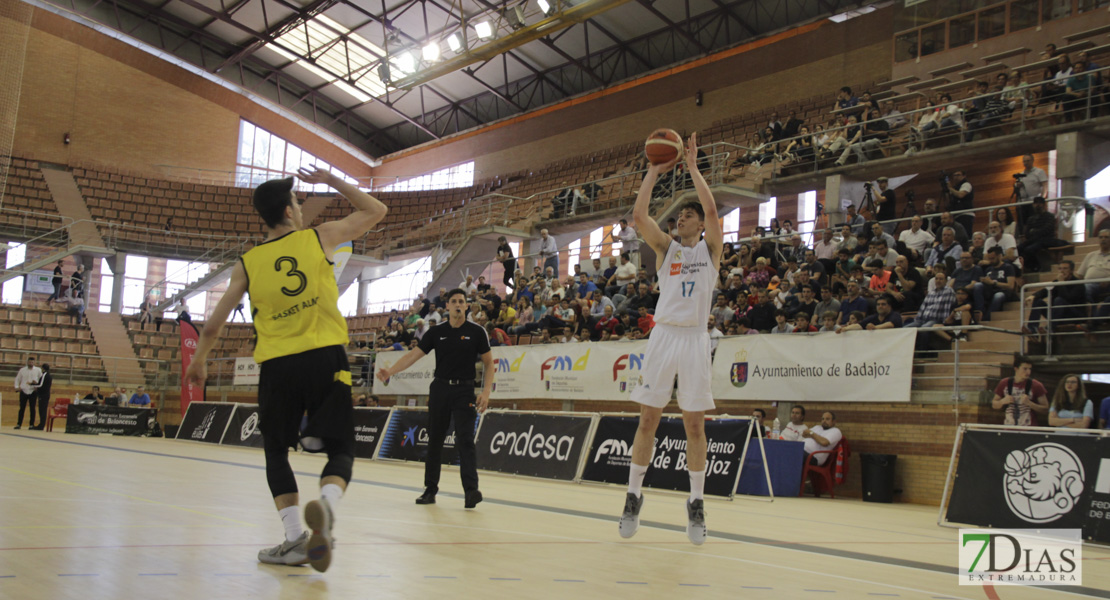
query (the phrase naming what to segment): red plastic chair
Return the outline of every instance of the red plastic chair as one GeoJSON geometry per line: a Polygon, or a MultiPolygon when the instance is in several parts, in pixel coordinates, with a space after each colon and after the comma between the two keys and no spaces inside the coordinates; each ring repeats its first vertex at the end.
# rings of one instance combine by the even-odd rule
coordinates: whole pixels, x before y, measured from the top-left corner
{"type": "Polygon", "coordinates": [[[61,419],[66,420],[68,417],[68,409],[72,400],[69,398],[64,398],[60,397],[55,399],[55,403],[51,407],[50,413],[46,422],[45,431],[49,432],[52,431],[53,423],[55,419],[61,419]]]}
{"type": "Polygon", "coordinates": [[[815,452],[806,456],[800,485],[799,496],[804,495],[805,483],[808,476],[811,480],[815,496],[820,497],[822,491],[828,491],[831,498],[835,498],[834,487],[841,484],[847,480],[849,461],[851,455],[850,447],[846,438],[842,438],[832,449],[815,452]],[[842,446],[844,454],[841,470],[843,477],[840,483],[836,481],[837,456],[842,446]],[[811,458],[822,454],[829,455],[824,465],[816,465],[810,464],[811,458]]]}

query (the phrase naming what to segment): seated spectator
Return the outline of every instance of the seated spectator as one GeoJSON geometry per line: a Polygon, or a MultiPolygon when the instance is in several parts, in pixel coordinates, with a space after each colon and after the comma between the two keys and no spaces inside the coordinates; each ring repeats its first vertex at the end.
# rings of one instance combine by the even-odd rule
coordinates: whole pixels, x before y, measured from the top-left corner
{"type": "Polygon", "coordinates": [[[852,330],[856,330],[860,329],[860,324],[866,317],[866,313],[859,311],[854,311],[849,314],[848,323],[843,326],[838,326],[835,333],[839,334],[845,331],[852,330]]]}
{"type": "Polygon", "coordinates": [[[1094,415],[1093,401],[1087,398],[1084,385],[1077,374],[1066,374],[1056,388],[1049,412],[1049,426],[1056,427],[1083,429],[1090,428],[1094,415]]]}
{"type": "Polygon", "coordinates": [[[915,312],[920,305],[925,285],[922,277],[916,268],[910,266],[909,261],[905,256],[899,255],[896,260],[895,266],[890,275],[890,279],[886,287],[886,292],[891,298],[894,308],[900,312],[915,312]]]}
{"type": "Polygon", "coordinates": [[[465,281],[461,282],[458,286],[458,288],[463,290],[468,297],[472,295],[477,293],[478,289],[476,284],[474,282],[474,277],[471,275],[466,275],[465,281]]]}
{"type": "Polygon", "coordinates": [[[985,81],[978,81],[972,104],[972,109],[966,116],[967,128],[964,138],[965,142],[973,140],[975,132],[988,128],[1001,122],[1005,117],[1009,115],[1010,109],[1006,100],[1002,98],[1003,84],[997,84],[993,90],[989,90],[989,84],[985,81]]]}
{"type": "MultiPolygon", "coordinates": [[[[925,144],[930,136],[934,133],[939,126],[941,114],[934,101],[930,99],[925,102],[925,109],[933,109],[931,110],[923,110],[917,113],[917,121],[910,129],[910,137],[907,150],[904,155],[911,156],[920,150],[924,150],[925,144]]],[[[925,214],[930,214],[928,210],[925,214]]]]}
{"type": "Polygon", "coordinates": [[[885,269],[883,261],[879,259],[874,259],[866,264],[870,275],[868,287],[862,290],[864,295],[870,298],[878,297],[886,293],[886,290],[892,276],[892,272],[885,269]]]}
{"type": "Polygon", "coordinates": [[[124,405],[127,401],[127,397],[124,389],[117,386],[114,391],[105,397],[104,404],[107,406],[119,406],[124,405]]]}
{"type": "MultiPolygon", "coordinates": [[[[846,215],[844,226],[850,227],[852,235],[857,235],[863,231],[863,228],[866,222],[862,215],[859,215],[854,204],[850,204],[845,207],[846,215]]],[[[847,239],[847,235],[845,235],[845,239],[847,239]]]]}
{"type": "Polygon", "coordinates": [[[105,398],[100,392],[99,386],[93,386],[91,392],[82,398],[81,404],[101,404],[104,402],[105,398]]]}
{"type": "Polygon", "coordinates": [[[910,228],[901,232],[899,236],[899,242],[905,245],[915,263],[923,262],[926,250],[932,246],[935,240],[935,236],[928,231],[922,229],[923,219],[918,215],[914,215],[911,220],[911,224],[910,228]]]}
{"type": "Polygon", "coordinates": [[[861,287],[858,282],[853,281],[849,281],[847,285],[848,296],[841,301],[840,316],[837,324],[844,326],[849,325],[849,318],[852,312],[858,312],[865,314],[870,311],[870,306],[866,298],[861,297],[861,287]]]}
{"type": "Polygon", "coordinates": [[[986,233],[975,231],[972,236],[969,251],[972,255],[974,261],[985,266],[987,262],[985,250],[986,233]]]}
{"type": "MultiPolygon", "coordinates": [[[[1053,287],[1052,294],[1051,319],[1055,324],[1056,328],[1064,324],[1075,324],[1087,314],[1084,305],[1086,301],[1086,291],[1082,285],[1062,285],[1053,287]]],[[[1032,295],[1025,298],[1025,302],[1030,308],[1028,324],[1023,324],[1023,332],[1028,334],[1033,332],[1046,333],[1046,329],[1040,325],[1041,318],[1048,315],[1049,307],[1047,302],[1048,288],[1042,288],[1032,295]]],[[[1077,281],[1074,272],[1074,262],[1070,260],[1064,260],[1059,266],[1059,272],[1054,281],[1060,282],[1077,281]]]]}
{"type": "Polygon", "coordinates": [[[1073,66],[1071,76],[1067,78],[1064,91],[1061,97],[1062,101],[1065,120],[1069,122],[1086,118],[1087,97],[1096,91],[1095,80],[1096,75],[1085,72],[1088,71],[1086,62],[1077,60],[1073,66]]]}
{"type": "MultiPolygon", "coordinates": [[[[871,331],[885,329],[900,328],[904,325],[900,314],[893,311],[890,299],[886,296],[881,296],[876,301],[875,314],[865,318],[859,324],[857,328],[871,331]]],[[[853,329],[850,326],[845,328],[847,330],[853,329]]]]}
{"type": "Polygon", "coordinates": [[[886,120],[889,131],[893,132],[908,125],[909,121],[901,111],[899,111],[892,100],[887,100],[882,103],[883,108],[882,117],[886,120]]]}
{"type": "Polygon", "coordinates": [[[485,276],[479,275],[476,286],[476,290],[478,294],[483,294],[492,287],[486,280],[485,276]]]}
{"type": "Polygon", "coordinates": [[[138,406],[149,407],[151,404],[151,398],[145,391],[145,387],[141,385],[137,387],[136,392],[132,394],[128,402],[128,405],[133,406],[138,406]]]}
{"type": "Polygon", "coordinates": [[[995,387],[992,408],[1004,410],[1004,425],[1035,426],[1048,415],[1049,404],[1046,391],[1042,383],[1031,378],[1032,362],[1026,356],[1015,355],[1013,376],[1004,379],[995,387]]]}
{"type": "Polygon", "coordinates": [[[804,448],[810,464],[824,465],[832,454],[828,453],[812,456],[815,452],[832,450],[843,438],[842,432],[836,425],[835,413],[827,410],[822,416],[821,424],[811,429],[807,429],[802,432],[805,444],[804,448]]]}
{"type": "Polygon", "coordinates": [[[1003,252],[1003,258],[1008,262],[1013,263],[1018,257],[1016,240],[1013,235],[1004,232],[1004,228],[1001,222],[997,221],[991,221],[988,227],[988,236],[985,240],[983,247],[985,252],[996,246],[1000,247],[1003,252]]]}
{"type": "Polygon", "coordinates": [[[807,431],[808,427],[804,424],[805,410],[802,405],[797,404],[791,407],[791,413],[790,421],[783,428],[780,433],[780,439],[791,441],[803,441],[803,434],[807,431]]]}
{"type": "Polygon", "coordinates": [[[612,296],[625,289],[627,285],[636,281],[638,266],[631,262],[631,258],[629,252],[623,252],[620,257],[620,265],[609,278],[605,292],[606,295],[612,296]]]}
{"type": "Polygon", "coordinates": [[[770,331],[771,334],[785,334],[794,332],[794,326],[786,320],[789,318],[785,310],[779,309],[775,311],[774,316],[776,324],[770,331]]]}
{"type": "Polygon", "coordinates": [[[766,414],[764,410],[759,408],[753,409],[752,417],[752,421],[750,432],[751,437],[767,437],[770,433],[770,428],[764,424],[766,414]]]}
{"type": "MultiPolygon", "coordinates": [[[[943,227],[940,242],[936,243],[933,248],[929,250],[925,264],[928,272],[935,265],[939,263],[944,264],[951,269],[954,269],[955,262],[960,259],[963,253],[963,247],[955,241],[955,231],[953,227],[943,227]]],[[[968,253],[969,260],[971,258],[970,253],[968,253]]]]}
{"type": "Polygon", "coordinates": [[[793,333],[802,333],[817,332],[818,330],[810,324],[810,314],[804,311],[800,311],[794,315],[793,333]]]}
{"type": "Polygon", "coordinates": [[[598,332],[598,336],[600,336],[602,332],[607,332],[611,334],[615,333],[616,329],[620,322],[616,317],[612,305],[609,305],[604,308],[603,316],[598,320],[594,326],[595,331],[598,332]]]}
{"type": "MultiPolygon", "coordinates": [[[[1077,272],[1078,278],[1086,280],[1110,278],[1110,230],[1104,229],[1098,233],[1099,248],[1091,252],[1085,257],[1077,272]]],[[[1101,283],[1088,283],[1084,285],[1087,299],[1090,304],[1097,305],[1105,303],[1110,297],[1110,284],[1103,282],[1101,283]]],[[[1102,316],[1103,307],[1099,306],[1095,316],[1102,316]]]]}
{"type": "Polygon", "coordinates": [[[74,295],[72,288],[69,288],[61,300],[61,302],[65,307],[66,313],[72,317],[74,324],[79,325],[85,322],[85,313],[86,307],[84,298],[74,295]]]}
{"type": "Polygon", "coordinates": [[[714,317],[716,322],[726,326],[730,323],[735,313],[735,308],[728,305],[728,297],[724,294],[717,295],[717,302],[709,313],[714,317]]]}
{"type": "Polygon", "coordinates": [[[740,317],[734,322],[736,329],[735,335],[750,335],[759,334],[759,331],[751,327],[751,321],[746,317],[740,317]]]}
{"type": "Polygon", "coordinates": [[[715,317],[713,315],[709,315],[707,320],[708,322],[708,333],[710,338],[711,348],[711,354],[715,352],[718,346],[720,338],[724,337],[724,334],[718,329],[715,317]]]}
{"type": "Polygon", "coordinates": [[[850,87],[844,86],[838,91],[836,101],[832,109],[833,112],[840,110],[850,109],[859,105],[859,99],[853,95],[850,87]]]}
{"type": "Polygon", "coordinates": [[[485,328],[489,337],[490,345],[493,346],[512,346],[511,340],[507,333],[501,328],[492,323],[486,323],[485,328]]]}
{"type": "Polygon", "coordinates": [[[816,321],[819,315],[822,319],[827,312],[839,313],[840,309],[840,300],[833,294],[831,286],[821,286],[820,293],[821,300],[817,303],[812,312],[813,316],[813,325],[817,325],[816,321]]]}
{"type": "Polygon", "coordinates": [[[988,264],[982,276],[974,289],[974,293],[980,296],[980,301],[984,307],[983,316],[984,321],[990,320],[990,314],[1001,310],[1005,302],[1013,299],[1016,282],[1016,276],[1012,266],[1001,260],[1002,251],[1000,247],[993,247],[987,256],[988,264]],[[990,301],[986,302],[989,296],[990,301]]]}
{"type": "Polygon", "coordinates": [[[650,314],[646,306],[638,306],[639,314],[637,322],[637,326],[641,334],[641,338],[645,338],[649,336],[654,326],[654,320],[653,315],[650,314]]]}
{"type": "MultiPolygon", "coordinates": [[[[945,211],[940,214],[940,222],[943,233],[943,227],[952,227],[955,235],[955,240],[961,247],[966,248],[970,245],[970,233],[966,226],[961,220],[954,217],[951,212],[945,211]]],[[[971,215],[960,215],[962,217],[971,215]]]]}
{"type": "Polygon", "coordinates": [[[890,233],[886,232],[881,223],[877,221],[871,221],[868,225],[868,229],[871,233],[871,239],[868,244],[878,241],[881,241],[885,243],[888,250],[896,247],[896,242],[894,238],[890,233]]]}
{"type": "Polygon", "coordinates": [[[1038,255],[1043,249],[1070,245],[1057,237],[1057,225],[1056,216],[1047,211],[1046,200],[1039,196],[1033,199],[1032,212],[1026,220],[1023,232],[1024,240],[1018,247],[1017,251],[1022,260],[1023,270],[1028,273],[1040,272],[1042,268],[1038,255]]]}
{"type": "MultiPolygon", "coordinates": [[[[939,272],[935,275],[936,287],[926,295],[915,318],[910,322],[906,324],[907,327],[930,328],[943,324],[946,318],[951,314],[956,302],[956,294],[947,284],[947,275],[943,272],[939,272]]],[[[929,346],[929,333],[920,330],[917,335],[917,350],[927,350],[929,346]]]]}
{"type": "Polygon", "coordinates": [[[822,325],[819,330],[819,332],[836,332],[837,326],[836,327],[837,315],[836,311],[826,311],[821,314],[821,319],[822,325]]]}
{"type": "Polygon", "coordinates": [[[783,138],[792,138],[799,135],[802,131],[804,120],[797,118],[797,110],[791,109],[788,113],[788,117],[782,128],[782,134],[783,138]]]}

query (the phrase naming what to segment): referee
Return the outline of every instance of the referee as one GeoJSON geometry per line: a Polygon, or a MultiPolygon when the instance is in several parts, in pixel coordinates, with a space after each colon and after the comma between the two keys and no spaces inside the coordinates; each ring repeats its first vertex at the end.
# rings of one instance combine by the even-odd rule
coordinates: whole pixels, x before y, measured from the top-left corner
{"type": "Polygon", "coordinates": [[[293,191],[294,178],[267,181],[254,189],[253,205],[265,224],[266,238],[235,263],[228,288],[208,319],[185,377],[196,385],[203,385],[207,375],[207,358],[231,312],[248,291],[257,339],[253,355],[260,368],[258,399],[268,485],[286,534],[283,543],[257,553],[260,563],[292,565],[310,564],[321,573],[330,565],[333,541],[331,534],[335,511],[352,475],[354,455],[354,433],[350,370],[345,347],[349,342],[347,322],[337,309],[338,293],[332,256],[337,245],[360,237],[382,220],[388,210],[381,202],[325,170],[301,168],[297,177],[308,184],[328,184],[353,204],[354,211],[344,218],[305,230],[300,206],[293,191]],[[311,533],[306,532],[300,519],[298,486],[288,459],[288,451],[304,438],[319,438],[328,459],[319,478],[321,499],[308,502],[303,515],[311,533]],[[307,413],[307,422],[302,431],[301,422],[307,413]]]}
{"type": "Polygon", "coordinates": [[[416,347],[403,356],[390,368],[381,368],[378,372],[378,379],[385,382],[394,375],[403,371],[430,352],[436,350],[436,366],[429,392],[428,429],[428,451],[425,460],[425,492],[416,499],[416,504],[434,504],[441,472],[441,455],[449,424],[454,420],[456,445],[460,460],[460,473],[465,494],[465,509],[473,508],[483,499],[478,487],[474,433],[477,414],[486,410],[493,383],[493,361],[488,335],[483,327],[466,320],[467,303],[465,291],[456,288],[446,294],[449,317],[447,321],[429,329],[416,347]],[[475,398],[476,359],[480,357],[484,365],[483,389],[475,398]]]}

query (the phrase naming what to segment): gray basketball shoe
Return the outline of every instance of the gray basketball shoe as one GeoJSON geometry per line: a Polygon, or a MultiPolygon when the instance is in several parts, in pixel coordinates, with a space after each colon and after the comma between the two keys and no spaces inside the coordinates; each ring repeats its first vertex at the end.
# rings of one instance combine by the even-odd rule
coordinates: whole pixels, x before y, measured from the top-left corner
{"type": "Polygon", "coordinates": [[[628,539],[634,536],[638,530],[639,524],[639,514],[644,502],[644,498],[642,494],[638,497],[631,493],[627,493],[625,505],[619,524],[619,532],[622,538],[628,539]]]}
{"type": "Polygon", "coordinates": [[[320,572],[325,572],[330,565],[332,549],[334,545],[332,540],[333,514],[329,503],[323,499],[310,501],[305,508],[305,521],[311,531],[306,545],[308,561],[314,569],[320,572]]]}
{"type": "Polygon", "coordinates": [[[694,545],[701,545],[705,542],[707,535],[707,527],[705,522],[704,501],[700,499],[696,500],[688,500],[687,503],[688,522],[686,530],[688,538],[694,545]]]}
{"type": "Polygon", "coordinates": [[[307,549],[308,533],[304,532],[300,537],[293,541],[285,541],[281,544],[267,549],[260,550],[258,554],[258,560],[263,563],[268,564],[286,565],[290,566],[301,565],[308,563],[307,549]]]}

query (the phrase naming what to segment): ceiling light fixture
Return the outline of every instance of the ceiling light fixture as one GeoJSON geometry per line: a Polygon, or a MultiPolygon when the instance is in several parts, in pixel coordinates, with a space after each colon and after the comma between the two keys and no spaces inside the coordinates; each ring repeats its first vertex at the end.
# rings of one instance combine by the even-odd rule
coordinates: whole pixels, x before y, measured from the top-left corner
{"type": "Polygon", "coordinates": [[[505,16],[514,30],[521,29],[526,25],[524,12],[521,5],[517,5],[516,7],[505,11],[505,16]]]}
{"type": "Polygon", "coordinates": [[[475,24],[475,31],[479,38],[479,39],[484,40],[491,38],[493,34],[492,27],[489,21],[483,21],[475,24]]]}
{"type": "Polygon", "coordinates": [[[447,43],[451,51],[458,53],[462,46],[458,33],[454,33],[453,32],[447,39],[447,43]]]}
{"type": "Polygon", "coordinates": [[[422,56],[425,62],[434,62],[440,57],[440,48],[437,42],[432,42],[423,47],[422,52],[422,56]]]}
{"type": "Polygon", "coordinates": [[[411,52],[405,52],[396,57],[396,65],[403,73],[408,74],[415,72],[415,59],[411,52]]]}
{"type": "Polygon", "coordinates": [[[549,16],[553,12],[553,8],[551,4],[548,0],[537,0],[537,4],[541,11],[545,16],[549,16]]]}

